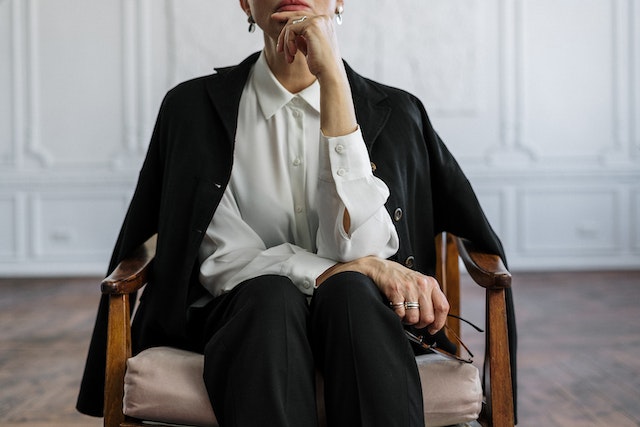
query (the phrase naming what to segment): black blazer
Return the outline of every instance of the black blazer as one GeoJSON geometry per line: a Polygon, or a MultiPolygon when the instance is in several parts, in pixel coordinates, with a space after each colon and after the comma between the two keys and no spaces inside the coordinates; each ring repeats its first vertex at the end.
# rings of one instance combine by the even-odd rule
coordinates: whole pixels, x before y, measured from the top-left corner
{"type": "MultiPolygon", "coordinates": [[[[136,188],[114,249],[109,271],[126,255],[152,235],[158,233],[157,248],[152,278],[145,290],[132,329],[134,353],[153,346],[166,345],[189,349],[186,331],[186,312],[191,303],[207,292],[198,282],[198,248],[230,178],[240,97],[251,68],[258,57],[257,52],[235,67],[220,69],[215,74],[184,82],[168,92],[162,104],[136,188]]],[[[377,176],[388,185],[391,194],[385,206],[395,222],[401,245],[394,259],[425,274],[434,275],[435,269],[434,235],[447,230],[472,241],[483,248],[504,258],[502,245],[487,220],[468,181],[457,163],[434,130],[420,101],[410,94],[363,78],[347,66],[357,117],[377,176]]],[[[107,315],[107,299],[103,297],[100,303],[77,405],[79,412],[102,417],[107,315]]],[[[511,351],[515,386],[515,325],[512,300],[509,292],[508,307],[511,351]]]]}

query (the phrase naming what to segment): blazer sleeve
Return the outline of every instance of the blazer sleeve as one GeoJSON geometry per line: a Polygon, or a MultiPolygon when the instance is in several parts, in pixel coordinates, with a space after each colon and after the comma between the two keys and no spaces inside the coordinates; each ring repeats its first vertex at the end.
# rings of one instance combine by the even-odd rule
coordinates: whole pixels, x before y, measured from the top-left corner
{"type": "MultiPolygon", "coordinates": [[[[111,273],[119,262],[129,253],[157,232],[159,207],[161,202],[162,182],[162,166],[160,149],[164,126],[163,113],[164,107],[161,107],[144,162],[139,174],[138,182],[120,231],[113,251],[107,274],[111,273]]],[[[99,417],[103,415],[104,377],[105,373],[108,309],[108,296],[101,296],[95,324],[89,347],[87,359],[76,406],[79,412],[89,415],[99,417]]]]}
{"type": "MultiPolygon", "coordinates": [[[[474,191],[470,183],[458,163],[433,128],[424,108],[420,102],[420,107],[423,120],[423,131],[425,136],[430,159],[432,189],[434,212],[434,230],[436,234],[445,231],[450,232],[459,237],[466,238],[486,251],[500,256],[506,266],[508,265],[503,245],[487,219],[474,191]]],[[[515,313],[513,299],[513,292],[510,287],[506,291],[507,313],[507,320],[514,401],[517,401],[517,336],[515,313]]],[[[515,416],[517,417],[517,410],[514,403],[515,416]]]]}
{"type": "Polygon", "coordinates": [[[431,125],[427,116],[423,112],[426,123],[425,135],[428,140],[428,147],[430,159],[433,203],[434,209],[434,230],[436,234],[446,231],[471,241],[487,252],[499,255],[507,266],[507,260],[501,241],[493,229],[482,208],[472,186],[456,160],[431,125]]]}

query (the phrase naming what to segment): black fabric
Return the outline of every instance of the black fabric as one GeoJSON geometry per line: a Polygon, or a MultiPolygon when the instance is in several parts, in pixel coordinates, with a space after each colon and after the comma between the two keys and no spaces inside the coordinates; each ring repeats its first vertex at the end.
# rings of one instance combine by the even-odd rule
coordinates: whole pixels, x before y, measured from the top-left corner
{"type": "Polygon", "coordinates": [[[199,312],[188,322],[199,350],[204,354],[204,381],[216,416],[221,427],[263,426],[305,426],[314,427],[317,423],[315,388],[315,369],[311,349],[307,335],[308,305],[305,297],[287,277],[268,275],[249,280],[235,287],[232,291],[213,300],[205,307],[193,310],[199,312]]]}
{"type": "Polygon", "coordinates": [[[324,378],[325,400],[327,425],[339,427],[425,427],[421,382],[413,351],[404,333],[402,323],[371,279],[357,272],[344,272],[331,277],[316,290],[311,302],[310,334],[317,365],[324,378]]]}
{"type": "MultiPolygon", "coordinates": [[[[151,280],[145,291],[133,325],[132,336],[135,352],[158,344],[190,349],[186,326],[188,306],[207,292],[198,282],[198,248],[229,180],[233,159],[233,146],[240,97],[250,69],[258,56],[257,52],[235,67],[218,70],[217,74],[185,82],[168,92],[163,101],[137,185],[112,256],[109,271],[127,254],[153,234],[158,233],[157,251],[151,280]]],[[[391,193],[386,206],[392,215],[398,208],[404,213],[395,224],[400,238],[400,249],[393,258],[402,263],[411,257],[414,269],[433,276],[435,270],[434,236],[445,230],[472,241],[481,248],[501,256],[506,261],[501,243],[488,222],[469,183],[455,160],[435,132],[420,101],[408,93],[373,82],[358,75],[347,66],[357,117],[372,161],[376,166],[375,174],[387,184],[391,193]]],[[[81,412],[96,416],[102,416],[107,316],[107,305],[104,296],[99,307],[77,405],[81,412]]],[[[511,289],[508,291],[507,309],[514,390],[516,390],[516,331],[511,289]]]]}
{"type": "Polygon", "coordinates": [[[204,380],[221,427],[236,427],[260,425],[314,427],[317,423],[315,385],[316,365],[324,379],[325,403],[328,426],[341,427],[424,427],[424,419],[420,378],[413,353],[404,334],[400,319],[389,307],[371,279],[359,273],[346,272],[335,275],[316,290],[309,308],[306,298],[287,277],[268,275],[249,280],[201,308],[193,309],[188,323],[195,346],[205,354],[204,380]]]}

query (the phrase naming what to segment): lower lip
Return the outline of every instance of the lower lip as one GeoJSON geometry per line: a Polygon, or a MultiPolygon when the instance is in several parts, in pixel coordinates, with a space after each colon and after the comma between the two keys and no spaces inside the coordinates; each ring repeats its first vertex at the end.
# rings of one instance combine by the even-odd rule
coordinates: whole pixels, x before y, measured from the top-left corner
{"type": "Polygon", "coordinates": [[[299,11],[308,9],[308,7],[304,5],[288,5],[278,8],[278,12],[295,11],[299,11]]]}

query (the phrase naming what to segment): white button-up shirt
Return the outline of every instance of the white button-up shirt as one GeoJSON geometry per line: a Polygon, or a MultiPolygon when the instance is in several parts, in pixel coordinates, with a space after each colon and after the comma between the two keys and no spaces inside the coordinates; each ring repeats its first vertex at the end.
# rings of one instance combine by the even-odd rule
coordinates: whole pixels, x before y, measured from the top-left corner
{"type": "Polygon", "coordinates": [[[384,258],[392,256],[398,250],[398,236],[384,205],[389,193],[387,186],[372,174],[369,156],[360,131],[338,137],[325,137],[320,130],[320,89],[318,81],[298,94],[289,93],[277,80],[270,70],[263,53],[253,68],[241,97],[231,178],[200,247],[200,281],[215,297],[244,281],[264,274],[275,274],[289,277],[304,294],[312,295],[316,277],[337,262],[350,261],[370,254],[384,258]],[[349,211],[350,227],[347,233],[343,225],[344,209],[349,211]]]}

